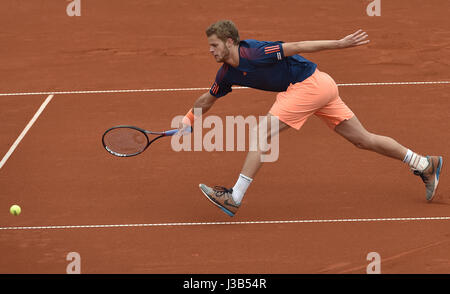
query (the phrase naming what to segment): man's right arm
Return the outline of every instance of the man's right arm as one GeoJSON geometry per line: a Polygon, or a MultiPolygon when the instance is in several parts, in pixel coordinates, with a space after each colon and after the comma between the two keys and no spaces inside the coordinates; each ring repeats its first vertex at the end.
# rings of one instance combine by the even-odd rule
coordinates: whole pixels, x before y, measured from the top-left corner
{"type": "MultiPolygon", "coordinates": [[[[200,113],[200,115],[204,115],[213,105],[217,100],[217,98],[211,95],[209,91],[200,96],[194,103],[194,104],[193,108],[189,110],[182,122],[180,123],[179,128],[179,134],[183,135],[184,134],[188,133],[187,130],[189,130],[193,124],[194,116],[194,114],[197,115],[200,113]]],[[[197,118],[199,117],[194,117],[197,118]]]]}
{"type": "Polygon", "coordinates": [[[201,114],[205,114],[213,105],[217,100],[217,98],[211,95],[209,91],[202,95],[195,101],[193,109],[202,109],[201,114]]]}

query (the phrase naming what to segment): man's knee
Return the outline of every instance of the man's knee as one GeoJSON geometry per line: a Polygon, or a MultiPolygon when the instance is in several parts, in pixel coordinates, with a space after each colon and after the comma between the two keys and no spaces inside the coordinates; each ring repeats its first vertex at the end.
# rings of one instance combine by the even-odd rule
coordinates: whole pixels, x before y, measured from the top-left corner
{"type": "Polygon", "coordinates": [[[364,133],[356,137],[352,142],[357,148],[362,149],[368,150],[372,149],[373,144],[375,136],[374,134],[367,132],[368,133],[364,133]]]}

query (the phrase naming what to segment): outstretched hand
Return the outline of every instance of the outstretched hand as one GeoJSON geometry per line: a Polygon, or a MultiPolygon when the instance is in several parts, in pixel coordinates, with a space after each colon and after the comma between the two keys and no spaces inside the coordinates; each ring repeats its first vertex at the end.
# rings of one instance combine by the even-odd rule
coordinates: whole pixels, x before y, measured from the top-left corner
{"type": "Polygon", "coordinates": [[[179,136],[183,136],[187,134],[189,134],[193,131],[192,130],[191,126],[188,125],[180,122],[179,126],[178,131],[175,135],[179,136]]]}
{"type": "Polygon", "coordinates": [[[339,40],[340,46],[340,48],[345,48],[357,46],[364,45],[370,42],[371,41],[367,39],[368,37],[367,33],[363,31],[360,29],[354,33],[347,36],[339,40]]]}

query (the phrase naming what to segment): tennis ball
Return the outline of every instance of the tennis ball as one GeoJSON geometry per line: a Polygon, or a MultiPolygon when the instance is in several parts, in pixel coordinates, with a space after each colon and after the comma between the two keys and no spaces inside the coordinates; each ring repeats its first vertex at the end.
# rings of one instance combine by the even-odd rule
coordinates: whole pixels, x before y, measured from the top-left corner
{"type": "Polygon", "coordinates": [[[12,205],[10,208],[10,212],[11,214],[16,216],[20,214],[21,213],[21,209],[20,206],[16,205],[12,205]]]}

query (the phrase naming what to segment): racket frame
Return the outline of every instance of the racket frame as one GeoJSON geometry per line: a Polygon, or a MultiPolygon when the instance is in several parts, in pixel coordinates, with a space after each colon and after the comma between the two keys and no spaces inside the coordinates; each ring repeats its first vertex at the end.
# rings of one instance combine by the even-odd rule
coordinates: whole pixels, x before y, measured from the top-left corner
{"type": "Polygon", "coordinates": [[[142,153],[155,141],[160,138],[168,136],[172,136],[178,132],[178,129],[173,129],[168,131],[160,132],[154,132],[146,130],[143,129],[138,127],[127,125],[120,125],[109,128],[105,131],[102,137],[102,144],[105,149],[111,154],[117,157],[132,157],[138,155],[142,153]],[[142,151],[137,152],[132,154],[124,154],[116,152],[108,148],[106,144],[104,139],[107,133],[110,131],[119,128],[127,128],[136,130],[142,133],[143,133],[147,140],[147,144],[142,151]],[[151,140],[149,139],[148,134],[158,136],[151,140]]]}

